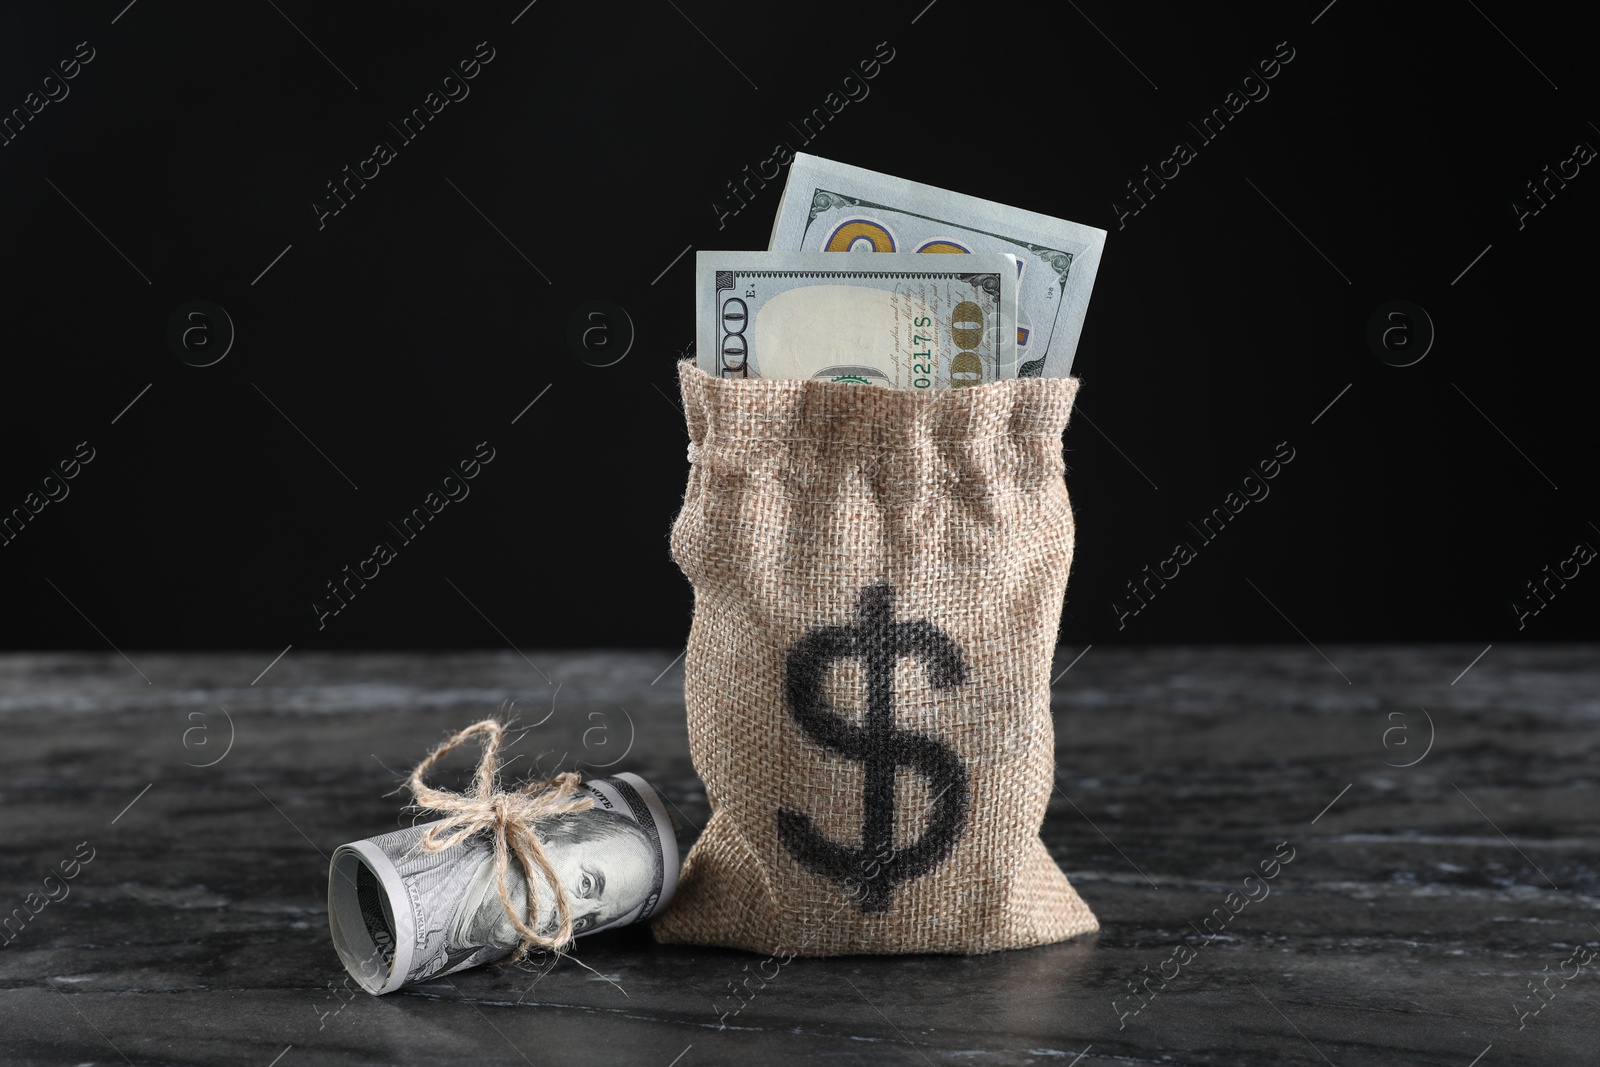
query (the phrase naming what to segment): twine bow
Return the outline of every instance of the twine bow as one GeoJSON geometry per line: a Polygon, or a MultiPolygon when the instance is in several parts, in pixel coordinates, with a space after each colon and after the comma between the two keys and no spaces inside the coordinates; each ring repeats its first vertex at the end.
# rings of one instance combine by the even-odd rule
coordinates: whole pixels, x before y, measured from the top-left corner
{"type": "Polygon", "coordinates": [[[417,806],[444,814],[447,818],[430,828],[420,841],[423,851],[434,853],[455,846],[480,831],[490,831],[494,842],[499,897],[521,940],[519,947],[501,962],[519,962],[533,945],[560,952],[572,938],[572,922],[566,890],[545,853],[536,831],[540,823],[554,817],[588,809],[595,803],[589,795],[573,796],[580,784],[579,774],[567,771],[549,779],[531,780],[512,792],[498,789],[499,750],[505,727],[497,720],[485,719],[462,730],[434,749],[413,771],[408,782],[417,806]],[[463,793],[429,787],[424,781],[427,772],[445,755],[475,737],[481,737],[482,751],[470,791],[463,793]],[[538,921],[537,871],[552,888],[560,928],[548,938],[524,920],[511,899],[507,878],[510,855],[515,855],[527,879],[527,914],[534,924],[538,921]]]}

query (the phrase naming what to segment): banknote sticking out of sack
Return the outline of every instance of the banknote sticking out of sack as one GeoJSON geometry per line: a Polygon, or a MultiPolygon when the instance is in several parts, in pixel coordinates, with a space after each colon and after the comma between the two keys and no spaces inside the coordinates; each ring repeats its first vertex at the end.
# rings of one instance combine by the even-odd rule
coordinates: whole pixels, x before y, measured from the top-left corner
{"type": "Polygon", "coordinates": [[[1074,541],[1060,441],[1079,382],[1073,378],[1019,378],[959,389],[918,391],[809,380],[719,379],[683,362],[679,376],[691,439],[688,491],[672,532],[672,554],[695,588],[694,617],[684,663],[691,754],[712,803],[711,819],[686,861],[674,906],[651,923],[657,940],[816,956],[857,953],[978,953],[1056,942],[1099,927],[1039,837],[1055,773],[1049,674],[1074,541]]]}

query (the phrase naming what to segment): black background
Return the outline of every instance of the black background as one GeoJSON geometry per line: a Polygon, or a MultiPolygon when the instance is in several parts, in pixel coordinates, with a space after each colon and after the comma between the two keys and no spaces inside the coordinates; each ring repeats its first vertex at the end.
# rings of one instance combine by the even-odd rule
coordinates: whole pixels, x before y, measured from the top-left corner
{"type": "Polygon", "coordinates": [[[1511,4],[1394,6],[1348,0],[1234,6],[908,3],[791,8],[681,0],[619,4],[217,4],[115,1],[7,8],[0,16],[0,108],[9,113],[83,40],[96,56],[0,153],[5,370],[0,511],[16,508],[82,440],[96,458],[0,552],[7,648],[679,646],[693,602],[666,542],[687,474],[674,364],[692,344],[693,251],[766,247],[782,178],[719,229],[713,202],[781,141],[823,156],[1110,230],[1076,362],[1082,403],[1065,438],[1078,530],[1062,640],[1154,642],[1594,639],[1597,577],[1588,566],[1520,629],[1510,600],[1584,540],[1599,547],[1591,361],[1598,167],[1589,164],[1520,228],[1511,204],[1526,182],[1599,138],[1591,32],[1563,15],[1511,4]],[[1228,494],[1237,478],[1287,440],[1296,458],[1190,566],[1120,628],[1111,600],[1228,494]],[[486,439],[497,458],[321,631],[310,602],[486,439]],[[354,166],[482,40],[495,56],[425,131],[320,230],[310,204],[345,165],[354,166]],[[226,359],[197,369],[168,347],[168,317],[192,298],[222,305],[238,332],[226,359]],[[1396,298],[1425,307],[1437,336],[1421,363],[1390,367],[1367,344],[1368,317],[1396,298]],[[573,311],[594,298],[625,307],[637,336],[619,363],[592,367],[566,342],[573,311]],[[1282,42],[1295,56],[1209,145],[1187,128],[1282,42]],[[883,42],[894,57],[807,146],[791,130],[883,42]],[[1120,228],[1111,201],[1182,138],[1199,156],[1120,228]]]}

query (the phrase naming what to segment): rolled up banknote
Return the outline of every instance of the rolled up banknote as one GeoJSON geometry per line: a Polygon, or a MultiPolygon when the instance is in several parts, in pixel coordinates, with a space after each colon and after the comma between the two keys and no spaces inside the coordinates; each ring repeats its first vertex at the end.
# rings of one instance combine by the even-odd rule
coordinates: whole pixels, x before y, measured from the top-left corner
{"type": "Polygon", "coordinates": [[[1020,259],[1017,376],[1069,376],[1106,237],[1104,230],[832,161],[805,153],[794,154],[768,248],[772,250],[897,253],[1012,253],[1020,259]]]}
{"type": "Polygon", "coordinates": [[[912,254],[846,258],[817,252],[706,251],[697,253],[697,353],[700,367],[710,374],[731,378],[812,379],[873,384],[912,389],[939,389],[978,385],[1016,376],[1017,261],[1007,254],[972,255],[947,264],[912,254]]]}
{"type": "MultiPolygon", "coordinates": [[[[499,896],[493,841],[481,833],[441,852],[425,853],[418,844],[432,822],[340,846],[330,863],[328,916],[333,943],[348,972],[370,993],[377,994],[507,957],[521,941],[499,896]]],[[[594,799],[594,807],[552,819],[537,826],[539,840],[566,890],[575,936],[649,919],[666,906],[675,891],[681,859],[672,823],[659,794],[636,774],[621,773],[580,785],[594,799]]],[[[523,921],[550,935],[558,926],[554,896],[548,885],[538,885],[538,917],[527,915],[527,882],[519,863],[511,861],[508,877],[509,894],[523,921]]]]}

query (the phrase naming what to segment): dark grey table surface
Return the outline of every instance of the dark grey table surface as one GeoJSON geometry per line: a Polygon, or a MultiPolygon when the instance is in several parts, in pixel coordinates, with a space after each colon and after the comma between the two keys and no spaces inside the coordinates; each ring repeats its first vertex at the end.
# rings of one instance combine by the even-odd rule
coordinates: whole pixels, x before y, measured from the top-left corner
{"type": "Polygon", "coordinates": [[[0,657],[0,917],[21,908],[27,921],[0,937],[0,1062],[7,1065],[614,1064],[810,1063],[1059,1064],[1592,1064],[1600,1062],[1600,956],[1600,937],[1599,648],[1527,645],[1470,647],[1205,648],[1059,650],[1054,695],[1059,773],[1043,836],[1103,925],[1098,935],[1059,945],[987,956],[795,959],[742,1007],[730,990],[761,958],[734,951],[658,946],[642,928],[594,936],[547,974],[490,966],[378,998],[349,992],[326,931],[326,857],[338,844],[398,826],[400,774],[445,735],[514,701],[525,722],[553,713],[513,750],[570,768],[576,759],[641,772],[678,807],[689,843],[709,811],[687,753],[680,668],[669,653],[288,654],[252,684],[274,654],[31,654],[0,657]],[[1202,939],[1200,925],[1282,841],[1294,852],[1265,897],[1238,910],[1219,937],[1202,939]],[[51,867],[93,851],[59,901],[40,896],[51,867]],[[1194,954],[1173,979],[1132,984],[1163,971],[1181,943],[1194,954]]]}

